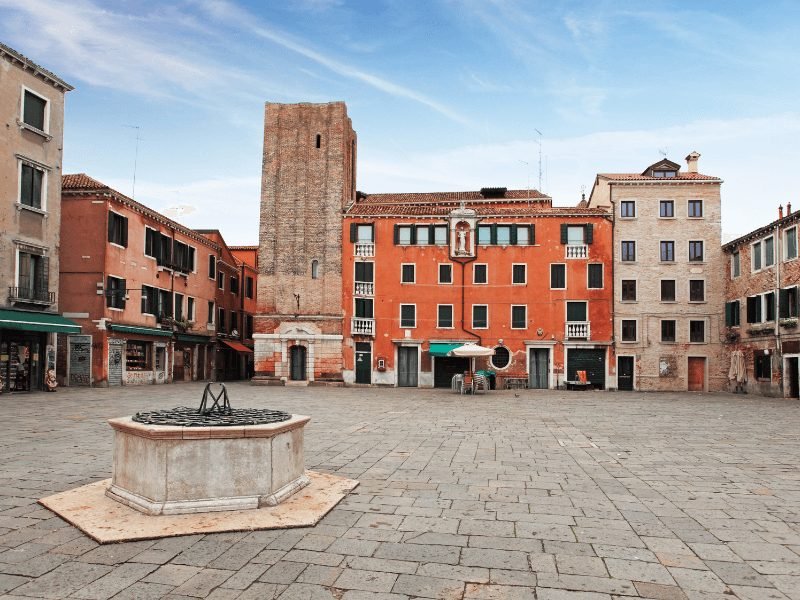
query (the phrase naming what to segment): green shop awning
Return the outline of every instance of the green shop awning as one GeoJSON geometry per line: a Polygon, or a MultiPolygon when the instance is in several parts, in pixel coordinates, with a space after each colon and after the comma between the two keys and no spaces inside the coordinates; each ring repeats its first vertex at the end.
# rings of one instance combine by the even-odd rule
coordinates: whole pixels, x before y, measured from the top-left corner
{"type": "Polygon", "coordinates": [[[43,313],[5,309],[0,311],[0,329],[9,329],[27,331],[47,332],[67,334],[78,334],[82,331],[80,325],[60,315],[52,313],[43,313]]]}
{"type": "Polygon", "coordinates": [[[139,326],[133,326],[117,324],[112,323],[108,325],[112,331],[119,333],[125,333],[139,335],[165,337],[172,337],[173,333],[172,330],[139,326]]]}
{"type": "Polygon", "coordinates": [[[211,337],[207,336],[192,334],[187,334],[177,333],[176,336],[176,340],[181,342],[190,343],[211,343],[211,337]]]}
{"type": "Polygon", "coordinates": [[[429,355],[437,357],[444,357],[448,355],[450,351],[456,348],[460,347],[464,345],[463,343],[455,343],[433,342],[429,342],[429,355]]]}

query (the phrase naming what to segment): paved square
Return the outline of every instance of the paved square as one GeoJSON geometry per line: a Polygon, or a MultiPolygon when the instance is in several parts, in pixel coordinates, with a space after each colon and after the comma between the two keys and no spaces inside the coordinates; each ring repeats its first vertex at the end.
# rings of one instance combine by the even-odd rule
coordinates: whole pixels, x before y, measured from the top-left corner
{"type": "Polygon", "coordinates": [[[531,391],[492,393],[471,398],[436,390],[353,388],[269,388],[230,384],[232,405],[269,407],[312,416],[306,431],[306,467],[358,479],[362,484],[313,528],[200,535],[100,546],[36,503],[38,498],[110,477],[112,433],[105,419],[148,409],[200,404],[200,383],[102,390],[61,389],[57,394],[0,397],[4,415],[0,469],[0,598],[149,598],[398,600],[404,598],[587,600],[635,597],[669,600],[800,599],[800,403],[752,396],[531,391]]]}

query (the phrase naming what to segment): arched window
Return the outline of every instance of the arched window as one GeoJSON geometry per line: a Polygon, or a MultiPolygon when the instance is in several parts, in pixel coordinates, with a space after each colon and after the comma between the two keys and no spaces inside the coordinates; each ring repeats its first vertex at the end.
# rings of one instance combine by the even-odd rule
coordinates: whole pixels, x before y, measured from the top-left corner
{"type": "Polygon", "coordinates": [[[318,279],[319,277],[319,261],[315,259],[311,261],[311,275],[312,279],[318,279]]]}

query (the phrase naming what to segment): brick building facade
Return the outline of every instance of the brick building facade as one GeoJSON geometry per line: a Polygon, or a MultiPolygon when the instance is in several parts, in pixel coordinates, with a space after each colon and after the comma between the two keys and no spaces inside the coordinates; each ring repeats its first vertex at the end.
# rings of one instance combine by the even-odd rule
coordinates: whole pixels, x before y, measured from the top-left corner
{"type": "Polygon", "coordinates": [[[255,321],[255,383],[271,383],[289,380],[342,383],[342,233],[343,210],[355,199],[356,153],[356,136],[343,101],[324,104],[266,104],[265,109],[264,148],[258,266],[258,311],[255,321]]]}
{"type": "Polygon", "coordinates": [[[790,203],[784,216],[781,207],[778,219],[724,245],[726,286],[725,323],[728,349],[743,351],[747,374],[746,391],[769,396],[797,398],[799,385],[800,333],[798,326],[798,284],[800,280],[800,261],[798,257],[798,225],[800,221],[800,212],[792,213],[790,203]]]}
{"type": "Polygon", "coordinates": [[[413,387],[449,387],[453,376],[471,369],[469,359],[447,356],[451,348],[471,341],[494,349],[494,356],[477,360],[476,368],[495,371],[498,384],[522,382],[534,388],[553,388],[567,379],[576,380],[576,370],[585,370],[597,389],[608,386],[608,365],[612,363],[611,272],[611,216],[603,210],[584,208],[552,208],[551,199],[535,191],[484,188],[479,192],[359,195],[345,215],[343,269],[343,304],[345,313],[344,378],[347,383],[367,383],[413,387]]]}
{"type": "Polygon", "coordinates": [[[725,264],[721,249],[721,179],[697,172],[698,153],[692,153],[687,158],[688,171],[681,171],[680,165],[665,159],[647,167],[642,173],[598,173],[588,205],[613,211],[615,345],[617,354],[616,385],[619,389],[656,390],[727,390],[728,359],[724,345],[724,324],[721,311],[725,295],[724,272],[725,264]]]}
{"type": "Polygon", "coordinates": [[[212,379],[214,367],[214,306],[217,289],[215,278],[209,277],[209,266],[220,253],[220,246],[202,235],[171,220],[102,183],[83,174],[64,176],[62,194],[62,229],[60,291],[63,307],[82,327],[83,335],[73,335],[64,339],[64,360],[59,362],[59,371],[67,385],[114,386],[212,379]]]}

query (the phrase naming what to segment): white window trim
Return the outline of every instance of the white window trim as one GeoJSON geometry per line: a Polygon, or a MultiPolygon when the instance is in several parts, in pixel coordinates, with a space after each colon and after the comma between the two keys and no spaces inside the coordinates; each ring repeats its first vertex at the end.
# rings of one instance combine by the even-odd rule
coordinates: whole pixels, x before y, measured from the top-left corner
{"type": "Polygon", "coordinates": [[[472,271],[473,275],[473,279],[472,281],[473,285],[488,285],[489,277],[489,267],[488,263],[473,263],[473,267],[472,271]],[[485,266],[486,281],[480,283],[475,281],[476,270],[474,268],[478,266],[485,266]]]}
{"type": "Polygon", "coordinates": [[[417,323],[418,319],[417,312],[417,305],[414,303],[404,303],[399,305],[399,325],[401,329],[413,329],[417,328],[417,323]],[[403,325],[403,317],[402,315],[403,311],[403,307],[408,306],[414,306],[414,326],[403,325]]]}
{"type": "Polygon", "coordinates": [[[374,223],[356,223],[356,237],[355,244],[364,243],[375,243],[375,234],[374,223]],[[360,240],[358,232],[360,227],[366,227],[370,229],[370,240],[360,240]]]}
{"type": "Polygon", "coordinates": [[[473,304],[471,310],[471,329],[489,329],[490,321],[489,308],[489,304],[473,304]],[[475,313],[474,311],[475,307],[486,307],[486,327],[477,327],[475,324],[475,313]]]}
{"type": "Polygon", "coordinates": [[[367,297],[355,298],[354,296],[352,305],[353,307],[353,314],[354,318],[364,319],[368,319],[370,318],[375,319],[375,303],[373,297],[367,297]],[[367,302],[371,303],[371,305],[373,317],[359,317],[355,316],[357,311],[356,312],[356,307],[359,301],[363,302],[367,302]]]}
{"type": "Polygon", "coordinates": [[[582,322],[590,322],[589,313],[588,300],[566,300],[564,303],[564,310],[565,308],[564,319],[565,323],[574,322],[568,320],[568,303],[584,303],[585,309],[586,321],[582,322]]]}
{"type": "Polygon", "coordinates": [[[774,267],[777,259],[776,252],[776,247],[774,235],[770,235],[765,237],[761,239],[762,245],[762,269],[768,269],[774,267]],[[773,261],[770,265],[766,264],[766,241],[772,239],[772,254],[773,261]]]}
{"type": "Polygon", "coordinates": [[[797,226],[793,226],[784,230],[783,242],[782,246],[783,254],[782,258],[784,262],[790,262],[796,260],[800,254],[800,248],[798,245],[798,230],[797,226]],[[795,231],[795,249],[796,255],[793,257],[788,257],[787,253],[788,249],[788,245],[787,240],[789,231],[795,231]]]}
{"type": "MultiPolygon", "coordinates": [[[[104,300],[104,309],[117,312],[124,312],[124,308],[113,307],[111,306],[107,306],[107,296],[104,300]]],[[[126,279],[117,275],[110,273],[106,274],[106,280],[105,285],[107,285],[107,280],[110,278],[116,279],[120,281],[126,281],[126,279]]],[[[125,301],[127,302],[128,297],[126,289],[125,301]]]]}
{"type": "Polygon", "coordinates": [[[572,224],[567,224],[567,246],[579,246],[587,244],[586,239],[586,228],[584,225],[572,224]],[[569,238],[569,233],[570,229],[581,230],[581,242],[571,242],[569,238]]]}
{"type": "Polygon", "coordinates": [[[524,330],[528,329],[527,322],[528,324],[528,317],[527,304],[512,304],[510,307],[510,314],[509,312],[510,320],[510,328],[513,330],[524,330]],[[515,327],[513,318],[514,308],[518,308],[521,307],[523,308],[525,312],[525,327],[515,327]]]}
{"type": "Polygon", "coordinates": [[[195,297],[190,296],[186,296],[187,306],[187,312],[186,316],[187,320],[191,322],[195,322],[196,312],[197,306],[197,301],[195,297]],[[189,299],[193,300],[191,314],[189,314],[189,299]]]}
{"type": "Polygon", "coordinates": [[[620,214],[619,218],[622,220],[636,220],[638,217],[638,202],[635,200],[631,200],[625,199],[627,200],[620,200],[620,214]],[[634,216],[632,217],[622,215],[622,203],[632,203],[634,207],[634,216]]]}
{"type": "MultiPolygon", "coordinates": [[[[375,269],[374,260],[364,260],[362,261],[357,261],[353,263],[353,283],[360,281],[356,279],[356,265],[365,263],[369,263],[373,264],[372,270],[372,274],[373,280],[365,283],[371,283],[375,284],[375,269]]],[[[256,287],[257,283],[254,277],[254,294],[255,296],[256,287]]]]}
{"type": "Polygon", "coordinates": [[[687,290],[687,302],[691,304],[702,304],[707,302],[707,280],[703,277],[698,278],[692,278],[688,279],[687,290]],[[703,281],[703,300],[690,300],[691,290],[691,281],[703,281]]]}
{"type": "Polygon", "coordinates": [[[520,286],[527,285],[527,263],[512,263],[511,276],[511,281],[512,285],[516,286],[520,286]],[[514,282],[514,267],[518,266],[522,266],[524,273],[524,278],[523,282],[519,283],[520,282],[514,282]]]}
{"type": "Polygon", "coordinates": [[[761,299],[761,323],[772,323],[779,319],[778,314],[778,310],[779,294],[775,295],[775,314],[773,319],[767,320],[767,309],[766,296],[771,293],[776,294],[773,292],[765,292],[757,295],[759,295],[761,299]]]}
{"type": "Polygon", "coordinates": [[[400,281],[401,285],[408,285],[416,283],[416,263],[401,263],[400,268],[400,281]],[[413,267],[413,279],[410,281],[403,281],[403,271],[405,266],[409,266],[413,267]]]}
{"type": "Polygon", "coordinates": [[[677,218],[676,203],[674,200],[666,199],[660,199],[658,202],[658,218],[662,220],[674,220],[677,218]],[[661,202],[672,202],[672,210],[673,214],[671,217],[667,217],[661,216],[661,202]]]}
{"type": "Polygon", "coordinates": [[[551,263],[548,272],[548,285],[550,290],[568,290],[568,271],[566,263],[551,263]],[[552,267],[555,265],[560,265],[564,267],[564,288],[552,288],[552,267]]]}
{"type": "Polygon", "coordinates": [[[454,304],[437,304],[436,321],[436,329],[454,329],[455,327],[454,308],[454,304]],[[451,310],[451,326],[447,327],[442,326],[439,321],[439,309],[444,306],[449,306],[451,310]]]}
{"type": "Polygon", "coordinates": [[[453,263],[438,263],[437,270],[438,284],[443,285],[453,285],[453,263]],[[445,266],[449,267],[450,275],[450,282],[443,282],[441,279],[441,266],[445,266]]]}
{"type": "Polygon", "coordinates": [[[659,281],[659,286],[658,290],[659,294],[659,302],[667,304],[674,304],[678,302],[679,295],[678,290],[677,279],[671,278],[660,278],[659,281]],[[675,284],[675,300],[663,300],[662,298],[661,281],[673,281],[675,284]]]}
{"type": "Polygon", "coordinates": [[[639,282],[638,278],[634,277],[626,277],[620,279],[620,298],[619,302],[625,304],[635,304],[639,302],[639,293],[640,289],[639,282]],[[622,296],[623,290],[622,281],[635,281],[636,300],[624,300],[622,296]]]}
{"type": "Polygon", "coordinates": [[[765,268],[764,265],[763,247],[760,240],[750,243],[751,249],[751,273],[757,273],[761,271],[765,268]],[[759,245],[759,254],[761,262],[761,266],[757,269],[755,267],[755,246],[759,245]]]}
{"type": "Polygon", "coordinates": [[[704,318],[698,319],[688,319],[687,324],[688,328],[687,337],[687,343],[694,345],[708,344],[708,320],[704,318]],[[692,321],[697,321],[703,323],[703,342],[695,342],[691,341],[691,325],[692,321]]]}
{"type": "Polygon", "coordinates": [[[176,299],[177,295],[182,297],[181,302],[181,313],[184,318],[186,318],[184,309],[185,303],[185,299],[187,298],[186,294],[179,292],[173,292],[173,319],[177,311],[176,308],[177,304],[176,299]]]}
{"type": "Polygon", "coordinates": [[[217,312],[216,314],[217,307],[215,302],[211,301],[212,310],[210,312],[211,317],[210,321],[207,321],[207,325],[216,325],[217,317],[217,312]]]}
{"type": "Polygon", "coordinates": [[[741,254],[738,249],[731,252],[730,269],[730,273],[731,279],[735,279],[741,277],[741,254]],[[738,256],[739,260],[739,273],[737,274],[735,273],[734,264],[734,255],[738,256]]]}
{"type": "MultiPolygon", "coordinates": [[[[124,219],[127,220],[126,216],[119,212],[109,208],[109,214],[115,214],[124,219]]],[[[117,243],[107,240],[107,243],[112,246],[126,250],[126,247],[117,243]]],[[[108,231],[106,231],[106,239],[108,236],[108,231]]]]}
{"type": "Polygon", "coordinates": [[[697,198],[691,198],[687,200],[686,206],[687,210],[687,219],[696,220],[701,220],[705,219],[705,203],[703,199],[697,198]],[[701,211],[702,215],[698,217],[689,215],[689,207],[691,202],[700,202],[701,206],[701,211]]]}
{"type": "MultiPolygon", "coordinates": [[[[530,228],[535,229],[533,222],[519,222],[511,225],[519,227],[517,230],[518,232],[520,227],[526,227],[530,228]]],[[[515,246],[519,246],[526,247],[534,246],[536,244],[531,243],[531,238],[529,237],[527,244],[520,244],[518,240],[515,246]]],[[[527,229],[528,233],[533,235],[535,238],[535,232],[531,232],[531,229],[527,229]]]]}
{"type": "Polygon", "coordinates": [[[501,367],[495,365],[494,360],[495,354],[492,354],[489,358],[489,362],[492,369],[498,371],[503,371],[507,369],[512,365],[513,361],[513,353],[509,350],[507,346],[502,345],[498,345],[493,348],[496,354],[497,348],[504,347],[509,354],[509,361],[505,366],[501,367]]]}
{"type": "Polygon", "coordinates": [[[636,240],[620,240],[620,247],[619,262],[621,263],[634,264],[638,262],[639,253],[638,252],[638,245],[636,240]],[[634,260],[623,260],[623,243],[634,243],[634,260]]]}
{"type": "Polygon", "coordinates": [[[156,233],[160,234],[160,231],[150,226],[145,225],[144,229],[143,242],[143,257],[153,260],[157,260],[155,256],[147,254],[147,231],[148,229],[156,233]]]}
{"type": "Polygon", "coordinates": [[[52,137],[50,134],[50,124],[51,100],[37,91],[24,85],[21,85],[20,100],[20,109],[18,121],[20,127],[43,136],[49,141],[52,137]],[[25,92],[29,92],[45,101],[45,105],[44,122],[45,128],[41,130],[29,124],[24,121],[24,106],[25,92]]]}
{"type": "Polygon", "coordinates": [[[430,244],[431,245],[439,247],[448,247],[448,233],[447,231],[450,226],[446,223],[433,223],[434,230],[434,234],[433,239],[430,244]],[[446,231],[445,234],[445,240],[441,243],[436,243],[436,227],[444,227],[446,231]]]}
{"type": "Polygon", "coordinates": [[[620,326],[619,335],[620,343],[625,344],[634,344],[639,342],[640,336],[640,326],[639,319],[635,318],[631,319],[626,318],[619,320],[620,326]],[[623,321],[634,321],[636,324],[636,336],[634,340],[624,340],[622,335],[623,331],[623,321]]]}
{"type": "Polygon", "coordinates": [[[605,289],[605,270],[604,263],[587,263],[586,274],[586,290],[601,290],[605,289]],[[599,287],[590,287],[589,274],[591,265],[597,265],[601,267],[601,275],[602,285],[599,287]]]}
{"type": "Polygon", "coordinates": [[[39,214],[47,214],[48,200],[48,191],[49,174],[50,168],[36,161],[17,155],[18,165],[18,169],[16,203],[18,210],[27,210],[39,214]],[[42,171],[41,203],[41,208],[29,206],[21,202],[22,186],[22,168],[23,164],[38,170],[42,171]]]}
{"type": "MultiPolygon", "coordinates": [[[[678,330],[678,320],[674,318],[669,319],[659,319],[659,342],[662,344],[677,344],[679,339],[678,330]],[[675,329],[674,333],[675,335],[675,339],[671,341],[663,339],[663,327],[662,323],[672,321],[675,325],[675,329]]],[[[638,332],[638,325],[637,327],[637,334],[638,332]]]]}
{"type": "Polygon", "coordinates": [[[707,260],[707,254],[709,247],[705,239],[689,239],[687,241],[686,252],[687,262],[689,265],[706,264],[707,260]],[[702,243],[703,252],[702,261],[694,261],[690,260],[690,246],[692,242],[698,242],[702,243]]]}
{"type": "Polygon", "coordinates": [[[659,258],[658,262],[661,264],[677,264],[676,249],[676,240],[659,240],[659,244],[658,249],[659,258]],[[661,252],[661,243],[667,243],[672,242],[673,258],[671,261],[662,259],[661,252]]]}

